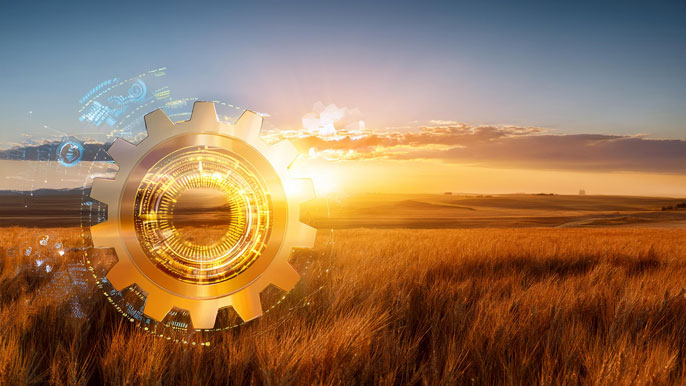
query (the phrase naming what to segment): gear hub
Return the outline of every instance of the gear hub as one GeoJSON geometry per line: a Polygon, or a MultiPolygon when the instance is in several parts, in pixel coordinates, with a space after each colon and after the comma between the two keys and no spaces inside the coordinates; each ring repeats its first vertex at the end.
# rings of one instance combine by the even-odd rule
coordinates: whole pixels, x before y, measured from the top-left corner
{"type": "Polygon", "coordinates": [[[313,247],[316,230],[299,221],[299,204],[315,198],[311,179],[291,178],[288,169],[299,153],[287,139],[269,146],[259,138],[263,118],[248,110],[232,125],[218,122],[213,102],[195,102],[190,120],[174,123],[160,108],[144,117],[148,136],[136,146],[118,137],[107,151],[120,167],[115,179],[94,179],[91,197],[108,205],[108,220],[90,228],[94,247],[114,249],[119,260],[105,276],[118,291],[136,283],[147,295],[144,311],[148,316],[161,321],[173,306],[189,310],[194,329],[213,329],[219,308],[232,306],[244,322],[263,315],[259,293],[272,283],[287,292],[298,282],[300,276],[288,261],[293,248],[309,248],[313,247]]]}

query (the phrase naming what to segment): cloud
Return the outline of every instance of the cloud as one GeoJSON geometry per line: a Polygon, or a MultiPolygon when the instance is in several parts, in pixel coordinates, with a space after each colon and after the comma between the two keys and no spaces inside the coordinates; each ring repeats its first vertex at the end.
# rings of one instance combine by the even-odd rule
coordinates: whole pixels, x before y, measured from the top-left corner
{"type": "Polygon", "coordinates": [[[383,131],[363,130],[352,133],[339,129],[334,137],[317,135],[311,132],[290,132],[279,137],[290,139],[301,151],[306,152],[312,157],[320,157],[335,160],[352,160],[375,159],[402,160],[432,159],[450,163],[461,163],[486,167],[578,170],[648,172],[686,174],[686,141],[650,139],[644,136],[609,135],[603,134],[577,134],[559,135],[547,134],[545,129],[535,127],[475,125],[460,123],[447,125],[426,126],[407,131],[383,131]]]}
{"type": "Polygon", "coordinates": [[[432,125],[455,125],[459,123],[455,121],[445,120],[431,120],[428,122],[432,125]]]}
{"type": "Polygon", "coordinates": [[[357,108],[338,107],[334,104],[325,105],[321,102],[316,102],[313,107],[313,111],[304,115],[302,119],[303,128],[308,131],[316,133],[321,136],[335,136],[338,129],[353,130],[361,130],[365,129],[365,123],[359,117],[360,113],[357,108]]]}
{"type": "Polygon", "coordinates": [[[452,147],[448,149],[414,149],[401,154],[392,154],[391,159],[437,159],[449,162],[460,162],[490,166],[507,167],[518,167],[542,169],[563,169],[605,171],[623,171],[673,173],[686,173],[686,140],[659,140],[628,136],[582,134],[578,135],[528,135],[501,138],[477,143],[463,147],[452,147]]]}

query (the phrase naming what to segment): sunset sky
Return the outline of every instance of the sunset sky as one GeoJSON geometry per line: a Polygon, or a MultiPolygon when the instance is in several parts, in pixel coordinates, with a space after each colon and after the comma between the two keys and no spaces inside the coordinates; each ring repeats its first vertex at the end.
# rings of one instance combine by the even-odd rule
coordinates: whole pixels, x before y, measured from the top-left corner
{"type": "MultiPolygon", "coordinates": [[[[510,2],[341,2],[334,6],[323,2],[120,2],[112,3],[78,2],[31,3],[13,2],[0,5],[0,148],[27,140],[24,134],[38,140],[76,132],[78,101],[93,85],[116,76],[124,78],[155,68],[166,67],[173,96],[225,101],[270,115],[271,139],[290,138],[310,158],[301,172],[313,174],[321,190],[353,192],[538,192],[575,193],[583,187],[591,194],[686,195],[686,3],[510,2]]],[[[0,176],[9,187],[15,180],[16,166],[0,160],[0,176]]]]}

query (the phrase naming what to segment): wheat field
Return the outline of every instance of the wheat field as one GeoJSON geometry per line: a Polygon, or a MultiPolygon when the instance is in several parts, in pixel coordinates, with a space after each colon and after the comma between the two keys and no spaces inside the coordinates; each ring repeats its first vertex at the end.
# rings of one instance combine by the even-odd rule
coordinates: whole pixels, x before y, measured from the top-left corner
{"type": "MultiPolygon", "coordinates": [[[[12,228],[0,229],[0,250],[3,254],[0,285],[0,384],[131,384],[154,385],[179,384],[259,384],[274,385],[307,384],[527,385],[686,384],[686,229],[544,229],[336,230],[332,263],[314,260],[313,272],[329,268],[327,275],[306,275],[286,300],[260,319],[212,336],[210,347],[170,342],[145,333],[120,317],[94,285],[82,298],[85,318],[73,318],[68,296],[55,296],[53,278],[70,260],[79,258],[79,250],[52,258],[50,273],[15,252],[48,233],[62,240],[65,246],[81,244],[79,228],[12,228]]],[[[329,236],[321,234],[316,248],[323,249],[329,236]]]]}

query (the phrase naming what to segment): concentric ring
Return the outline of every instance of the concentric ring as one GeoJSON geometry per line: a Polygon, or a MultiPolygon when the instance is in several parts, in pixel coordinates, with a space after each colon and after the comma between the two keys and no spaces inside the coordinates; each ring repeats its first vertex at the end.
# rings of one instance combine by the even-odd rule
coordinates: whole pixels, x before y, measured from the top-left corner
{"type": "MultiPolygon", "coordinates": [[[[199,146],[180,149],[164,157],[149,169],[139,186],[134,205],[134,224],[137,236],[147,256],[163,271],[185,282],[199,284],[211,284],[227,280],[243,272],[265,249],[271,229],[271,201],[264,184],[254,170],[234,154],[216,147],[199,146]],[[179,205],[191,192],[216,191],[220,202],[192,203],[192,211],[179,205]],[[189,227],[180,226],[184,220],[187,224],[190,219],[198,219],[189,227]],[[197,234],[189,237],[187,233],[193,231],[197,234]],[[222,232],[215,232],[218,227],[222,232]]],[[[194,200],[208,200],[197,193],[194,200]]]]}

